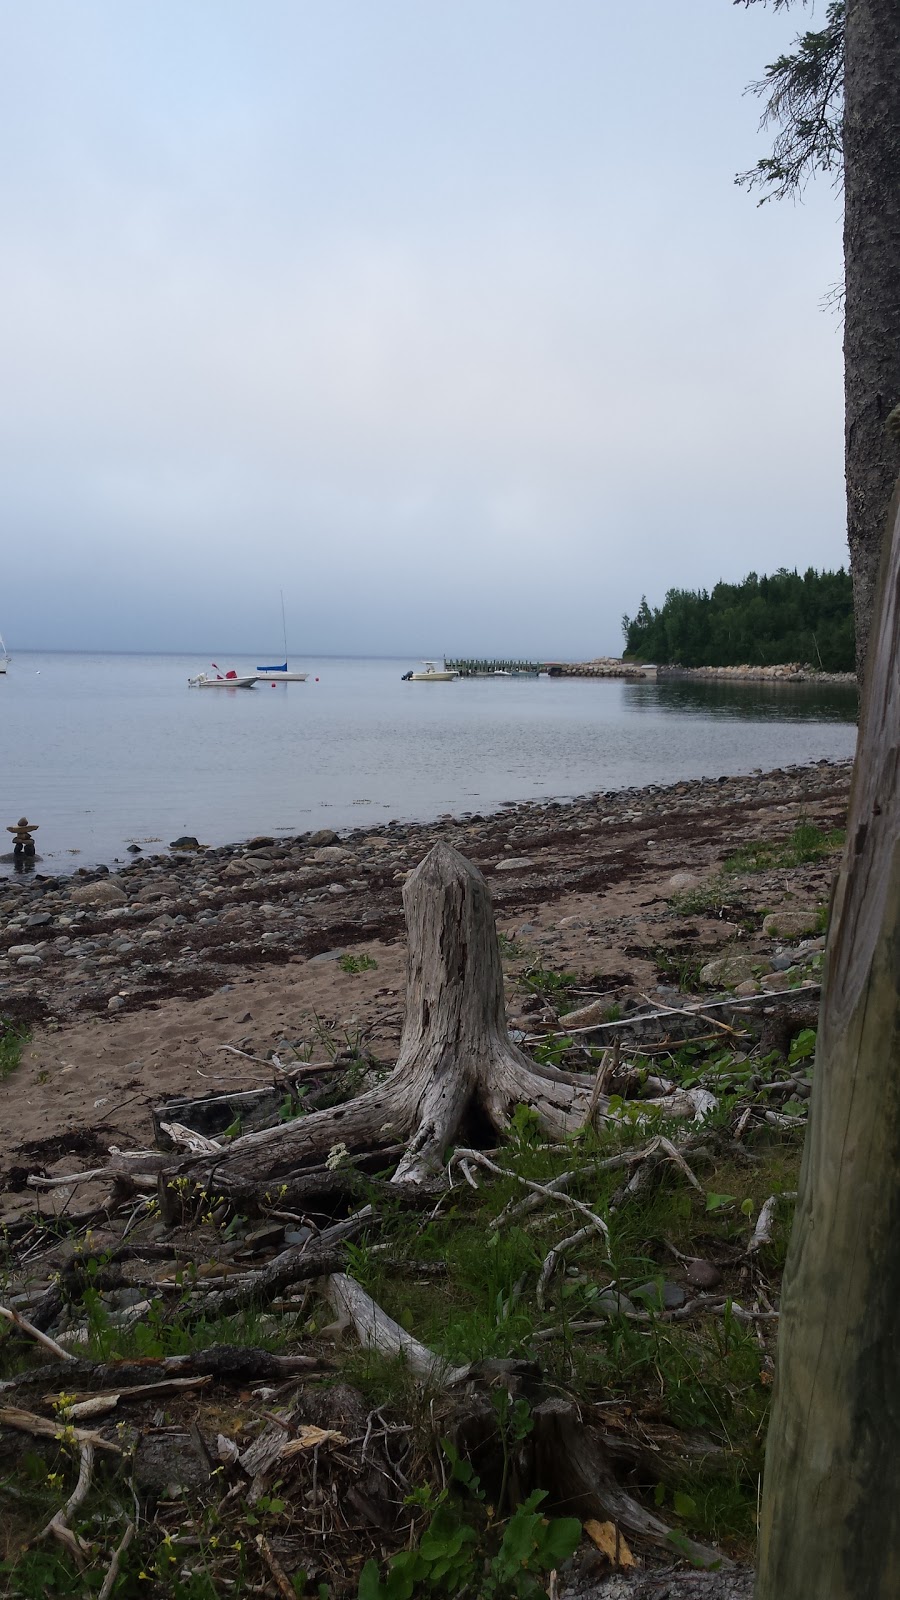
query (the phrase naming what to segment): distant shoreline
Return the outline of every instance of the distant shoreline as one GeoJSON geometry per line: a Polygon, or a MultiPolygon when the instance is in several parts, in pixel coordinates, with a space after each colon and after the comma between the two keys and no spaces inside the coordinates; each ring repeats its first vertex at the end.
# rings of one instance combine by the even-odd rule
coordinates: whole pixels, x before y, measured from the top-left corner
{"type": "Polygon", "coordinates": [[[788,663],[774,666],[753,666],[748,664],[733,666],[684,668],[679,666],[657,666],[656,674],[659,681],[669,678],[693,680],[718,680],[732,682],[774,683],[779,684],[807,683],[819,686],[834,686],[858,688],[856,673],[846,672],[828,672],[801,665],[788,663]]]}

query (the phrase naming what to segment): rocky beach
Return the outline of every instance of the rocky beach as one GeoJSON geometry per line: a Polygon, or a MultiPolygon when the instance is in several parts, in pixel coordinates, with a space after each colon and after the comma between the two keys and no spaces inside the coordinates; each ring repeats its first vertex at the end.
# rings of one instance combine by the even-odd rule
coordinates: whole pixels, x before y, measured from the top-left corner
{"type": "Polygon", "coordinates": [[[306,834],[286,841],[263,836],[222,848],[204,849],[201,840],[181,839],[166,854],[139,856],[119,872],[81,870],[66,878],[23,873],[0,882],[0,1012],[29,1030],[21,1064],[0,1086],[5,1145],[0,1162],[7,1214],[18,1214],[34,1200],[24,1181],[28,1172],[63,1173],[117,1145],[145,1144],[152,1107],[168,1096],[257,1087],[271,1076],[266,1057],[281,1048],[319,1058],[323,1047],[363,1049],[375,1062],[393,1062],[403,1021],[405,948],[401,893],[404,879],[439,838],[473,860],[487,879],[504,941],[510,1027],[525,1032],[538,1021],[518,980],[529,967],[575,973],[595,1012],[679,1003],[682,988],[750,996],[815,985],[833,858],[767,867],[765,848],[787,838],[800,821],[827,833],[843,825],[851,765],[824,761],[809,766],[582,797],[571,803],[511,804],[492,816],[444,817],[431,824],[306,834]],[[756,858],[741,871],[741,852],[756,847],[756,858]]]}

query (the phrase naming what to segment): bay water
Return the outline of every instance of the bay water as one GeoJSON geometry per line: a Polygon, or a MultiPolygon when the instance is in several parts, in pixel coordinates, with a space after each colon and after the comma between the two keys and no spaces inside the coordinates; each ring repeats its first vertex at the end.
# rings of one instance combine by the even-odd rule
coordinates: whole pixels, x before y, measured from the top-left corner
{"type": "MultiPolygon", "coordinates": [[[[5,828],[23,814],[38,824],[39,870],[55,873],[126,859],[129,841],[151,853],[183,833],[215,845],[262,834],[280,836],[328,827],[338,829],[496,810],[501,804],[723,775],[853,756],[857,697],[851,688],[687,681],[643,681],[530,678],[493,678],[418,684],[400,681],[411,659],[292,659],[291,668],[310,672],[308,682],[231,690],[196,690],[186,681],[205,665],[194,656],[16,652],[6,677],[0,676],[0,824],[5,828]]],[[[250,672],[255,664],[238,659],[225,664],[250,672]]]]}

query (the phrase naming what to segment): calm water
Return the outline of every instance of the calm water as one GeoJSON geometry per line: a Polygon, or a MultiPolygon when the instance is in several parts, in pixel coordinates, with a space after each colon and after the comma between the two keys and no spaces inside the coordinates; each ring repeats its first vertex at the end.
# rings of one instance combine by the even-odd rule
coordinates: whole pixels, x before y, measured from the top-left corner
{"type": "Polygon", "coordinates": [[[399,681],[412,661],[326,659],[291,663],[311,676],[306,683],[223,692],[188,689],[187,678],[205,664],[194,657],[17,653],[0,688],[0,824],[12,823],[23,813],[41,825],[37,838],[45,870],[57,872],[120,858],[131,840],[152,846],[188,832],[213,845],[263,833],[298,833],[312,828],[375,825],[393,818],[427,820],[446,812],[486,812],[506,801],[575,794],[850,756],[854,750],[856,699],[852,690],[537,679],[493,679],[417,685],[399,681]]]}

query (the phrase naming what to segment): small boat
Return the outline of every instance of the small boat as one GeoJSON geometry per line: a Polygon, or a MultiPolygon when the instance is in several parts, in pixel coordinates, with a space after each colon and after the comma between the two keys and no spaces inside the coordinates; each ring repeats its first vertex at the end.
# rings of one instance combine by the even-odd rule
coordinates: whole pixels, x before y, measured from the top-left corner
{"type": "Polygon", "coordinates": [[[233,668],[223,676],[213,662],[217,674],[214,678],[203,672],[188,680],[189,686],[202,688],[211,687],[224,689],[245,688],[255,688],[256,682],[256,675],[239,675],[233,668]]]}
{"type": "Polygon", "coordinates": [[[287,662],[280,666],[258,667],[255,677],[258,682],[276,683],[293,682],[305,682],[308,677],[307,673],[288,670],[287,662]]]}
{"type": "Polygon", "coordinates": [[[401,681],[424,682],[451,682],[459,676],[458,672],[444,669],[438,670],[434,662],[426,661],[422,663],[425,668],[424,672],[411,671],[403,675],[401,681]]]}
{"type": "Polygon", "coordinates": [[[8,665],[11,659],[6,649],[2,636],[0,634],[0,674],[6,674],[8,665]]]}
{"type": "Polygon", "coordinates": [[[289,671],[287,658],[286,627],[283,592],[281,590],[281,602],[283,633],[283,643],[285,659],[283,664],[272,666],[257,666],[256,681],[273,684],[288,682],[303,682],[307,680],[308,674],[304,672],[289,671]]]}

